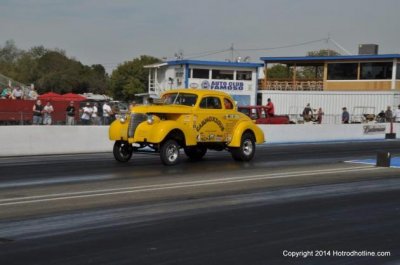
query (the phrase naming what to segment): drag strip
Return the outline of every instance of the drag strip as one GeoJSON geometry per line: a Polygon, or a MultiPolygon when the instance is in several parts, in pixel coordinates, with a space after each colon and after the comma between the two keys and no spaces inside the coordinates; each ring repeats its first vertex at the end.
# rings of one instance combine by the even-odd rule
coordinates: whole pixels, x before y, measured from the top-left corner
{"type": "Polygon", "coordinates": [[[0,206],[46,202],[61,200],[77,199],[101,196],[108,196],[125,194],[129,193],[152,192],[163,190],[186,188],[190,188],[210,185],[220,185],[224,184],[262,180],[273,179],[291,178],[303,176],[309,176],[356,172],[380,170],[380,168],[368,166],[363,167],[343,168],[328,169],[308,171],[290,172],[260,175],[252,175],[240,177],[227,178],[220,178],[209,180],[173,183],[169,184],[165,184],[141,186],[130,188],[106,189],[67,193],[52,194],[36,196],[31,196],[19,198],[0,199],[0,206]]]}

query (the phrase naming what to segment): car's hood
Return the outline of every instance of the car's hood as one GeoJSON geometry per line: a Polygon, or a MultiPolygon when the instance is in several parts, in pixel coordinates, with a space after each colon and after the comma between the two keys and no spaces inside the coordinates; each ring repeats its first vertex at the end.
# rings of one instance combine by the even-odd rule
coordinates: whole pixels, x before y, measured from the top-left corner
{"type": "Polygon", "coordinates": [[[131,112],[136,113],[167,113],[172,114],[176,113],[177,114],[181,114],[192,113],[193,111],[193,107],[181,105],[143,105],[139,106],[136,106],[131,109],[131,112]]]}

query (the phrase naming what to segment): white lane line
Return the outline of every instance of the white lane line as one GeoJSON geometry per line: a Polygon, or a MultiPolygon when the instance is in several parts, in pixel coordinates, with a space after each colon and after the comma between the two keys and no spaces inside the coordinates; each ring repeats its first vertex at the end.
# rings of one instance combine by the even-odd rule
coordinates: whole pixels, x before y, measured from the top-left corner
{"type": "Polygon", "coordinates": [[[382,168],[364,166],[366,167],[360,167],[319,170],[279,173],[256,175],[239,177],[223,178],[199,181],[181,182],[177,183],[142,186],[127,188],[121,188],[97,190],[79,192],[54,194],[5,199],[0,200],[0,206],[5,206],[52,201],[83,198],[106,196],[134,193],[156,191],[172,189],[196,187],[211,185],[226,184],[232,183],[253,181],[271,179],[289,178],[305,176],[310,176],[324,174],[344,173],[377,170],[382,168]]]}

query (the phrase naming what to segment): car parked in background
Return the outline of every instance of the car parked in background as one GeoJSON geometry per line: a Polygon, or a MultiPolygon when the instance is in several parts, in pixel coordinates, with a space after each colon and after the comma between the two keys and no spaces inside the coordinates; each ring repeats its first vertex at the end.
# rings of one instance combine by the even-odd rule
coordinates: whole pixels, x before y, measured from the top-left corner
{"type": "Polygon", "coordinates": [[[291,123],[288,115],[277,115],[271,116],[267,114],[267,110],[266,106],[238,106],[238,111],[246,115],[256,122],[256,124],[289,124],[291,123]]]}

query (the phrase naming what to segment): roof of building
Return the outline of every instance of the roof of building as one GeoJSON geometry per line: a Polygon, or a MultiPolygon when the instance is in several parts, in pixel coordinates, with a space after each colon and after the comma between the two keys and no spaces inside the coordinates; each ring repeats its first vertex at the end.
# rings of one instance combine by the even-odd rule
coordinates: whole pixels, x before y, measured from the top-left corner
{"type": "Polygon", "coordinates": [[[329,56],[305,56],[283,57],[262,57],[260,58],[262,61],[270,63],[271,62],[300,62],[313,61],[311,62],[320,61],[345,61],[356,60],[354,61],[361,60],[377,60],[398,59],[400,58],[400,54],[380,54],[376,55],[351,55],[329,56]]]}
{"type": "Polygon", "coordinates": [[[181,64],[188,65],[192,65],[213,66],[234,67],[253,68],[257,68],[262,66],[264,65],[260,63],[240,62],[235,62],[217,61],[213,61],[193,60],[176,60],[174,61],[168,61],[167,64],[170,65],[183,65],[181,64]]]}

